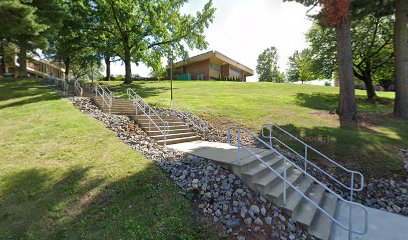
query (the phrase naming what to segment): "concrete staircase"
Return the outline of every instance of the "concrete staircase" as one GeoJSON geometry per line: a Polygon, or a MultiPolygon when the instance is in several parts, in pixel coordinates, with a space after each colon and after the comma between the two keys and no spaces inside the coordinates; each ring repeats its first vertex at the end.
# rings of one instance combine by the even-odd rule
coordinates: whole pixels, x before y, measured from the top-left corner
{"type": "Polygon", "coordinates": [[[168,122],[168,132],[165,138],[164,133],[165,128],[164,125],[157,116],[149,116],[143,115],[143,112],[139,111],[137,112],[131,100],[125,99],[112,99],[112,106],[110,109],[101,97],[97,97],[93,94],[94,95],[89,95],[94,101],[99,108],[104,112],[119,115],[125,115],[131,117],[151,138],[155,139],[158,143],[162,145],[166,145],[186,142],[195,141],[200,139],[197,135],[189,126],[185,124],[183,120],[176,116],[160,116],[161,120],[168,122]],[[149,125],[150,119],[156,124],[150,123],[149,125]]]}
{"type": "MultiPolygon", "coordinates": [[[[244,183],[254,190],[259,192],[265,198],[281,207],[285,213],[289,215],[318,239],[326,240],[330,239],[330,235],[332,227],[332,221],[323,213],[305,199],[297,192],[286,183],[286,205],[283,204],[284,185],[282,179],[275,173],[254,157],[249,157],[242,159],[240,163],[236,162],[231,163],[232,170],[241,178],[244,183]]],[[[304,175],[301,171],[297,169],[289,163],[286,163],[287,178],[290,183],[316,203],[322,208],[326,210],[331,216],[335,215],[338,202],[337,197],[325,190],[321,185],[314,183],[312,179],[304,175]]],[[[282,176],[284,171],[284,159],[276,153],[267,151],[262,158],[270,167],[274,169],[282,176]]]]}

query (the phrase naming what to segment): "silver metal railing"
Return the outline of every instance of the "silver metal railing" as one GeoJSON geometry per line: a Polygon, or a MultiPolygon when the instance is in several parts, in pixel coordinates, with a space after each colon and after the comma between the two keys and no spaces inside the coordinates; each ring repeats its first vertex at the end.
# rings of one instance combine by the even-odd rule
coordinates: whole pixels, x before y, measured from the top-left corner
{"type": "Polygon", "coordinates": [[[127,94],[129,98],[132,102],[135,107],[137,115],[139,110],[143,112],[143,113],[149,120],[149,131],[153,127],[157,129],[163,136],[164,141],[164,145],[166,145],[167,137],[169,129],[169,125],[168,122],[163,120],[156,111],[137,94],[136,94],[134,90],[130,88],[127,89],[127,94]],[[163,126],[163,128],[161,128],[156,124],[159,123],[159,125],[163,126]],[[152,117],[156,117],[155,121],[153,121],[152,117]]]}
{"type": "Polygon", "coordinates": [[[313,176],[308,173],[301,167],[300,167],[263,140],[247,129],[236,126],[234,126],[228,129],[228,143],[232,145],[231,141],[232,137],[231,132],[235,128],[237,131],[237,158],[238,164],[241,160],[241,148],[253,156],[270,170],[276,174],[279,178],[283,180],[283,204],[286,205],[286,195],[287,189],[286,184],[292,188],[311,204],[317,208],[321,212],[325,215],[332,221],[341,228],[348,231],[349,240],[352,240],[352,233],[359,234],[363,234],[367,233],[368,227],[368,212],[367,208],[360,204],[345,199],[322,183],[313,176]],[[301,171],[304,175],[308,177],[318,184],[327,191],[331,193],[340,201],[348,205],[349,207],[349,213],[348,226],[346,226],[335,218],[322,208],[315,202],[307,196],[300,190],[291,183],[287,178],[287,163],[291,164],[294,167],[301,171]],[[255,153],[246,147],[241,144],[241,131],[245,132],[267,148],[271,150],[283,158],[284,162],[283,176],[276,170],[274,169],[255,153]],[[353,219],[352,214],[353,208],[358,208],[364,211],[364,225],[362,230],[357,231],[353,229],[353,219]]]}
{"type": "Polygon", "coordinates": [[[69,85],[68,84],[65,80],[66,79],[56,78],[58,77],[53,77],[54,81],[54,84],[57,88],[61,88],[62,90],[62,92],[64,96],[68,96],[69,85]]]}
{"type": "Polygon", "coordinates": [[[74,78],[73,80],[74,84],[74,90],[78,93],[79,93],[82,98],[83,95],[83,88],[81,86],[80,81],[79,83],[78,79],[74,78]]]}
{"type": "Polygon", "coordinates": [[[323,174],[327,177],[334,181],[341,186],[349,191],[350,200],[353,201],[354,192],[362,191],[364,186],[364,176],[359,172],[347,169],[347,168],[336,162],[322,153],[299,139],[290,133],[275,124],[264,124],[262,127],[262,137],[269,139],[269,145],[273,148],[273,140],[278,142],[291,152],[302,159],[303,159],[303,163],[304,171],[307,172],[308,165],[310,165],[323,174]],[[350,174],[349,186],[342,182],[314,163],[310,161],[309,157],[312,153],[316,154],[340,169],[350,174]],[[278,130],[297,142],[303,145],[304,153],[303,155],[299,153],[274,135],[274,129],[278,130]],[[355,181],[357,175],[360,180],[358,188],[355,188],[355,181]],[[270,136],[265,135],[266,129],[270,136]]]}
{"type": "Polygon", "coordinates": [[[189,119],[190,119],[192,124],[198,129],[200,130],[204,133],[207,131],[208,127],[208,123],[205,121],[203,121],[187,107],[184,103],[179,100],[175,99],[174,99],[170,101],[170,107],[177,110],[182,114],[184,118],[189,119]],[[201,124],[196,124],[194,120],[199,119],[201,124]]]}
{"type": "Polygon", "coordinates": [[[113,97],[111,91],[105,86],[101,85],[97,83],[96,83],[94,88],[95,94],[96,97],[100,96],[103,101],[102,100],[102,104],[108,106],[109,110],[109,114],[111,111],[112,105],[112,101],[113,97]]]}

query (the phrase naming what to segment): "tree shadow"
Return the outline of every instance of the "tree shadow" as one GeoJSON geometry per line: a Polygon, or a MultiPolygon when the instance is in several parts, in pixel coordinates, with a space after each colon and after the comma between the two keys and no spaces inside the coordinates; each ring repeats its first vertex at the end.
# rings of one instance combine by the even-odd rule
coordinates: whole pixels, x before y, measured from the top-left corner
{"type": "MultiPolygon", "coordinates": [[[[404,178],[408,177],[408,175],[402,164],[402,159],[398,157],[398,146],[403,143],[380,132],[373,132],[373,130],[362,127],[346,129],[345,128],[315,127],[298,127],[292,124],[286,124],[279,127],[281,127],[322,153],[351,170],[361,171],[365,176],[376,177],[376,178],[394,176],[404,178]],[[382,143],[387,142],[387,144],[382,143]]],[[[308,152],[308,160],[315,161],[320,167],[334,171],[340,170],[335,166],[318,154],[309,149],[308,152]]],[[[290,146],[303,156],[305,152],[305,147],[276,129],[273,134],[290,146]]]]}
{"type": "Polygon", "coordinates": [[[3,196],[1,196],[0,213],[0,229],[2,229],[3,235],[6,239],[16,239],[31,238],[38,239],[44,234],[48,232],[52,232],[56,224],[55,221],[61,218],[63,214],[62,211],[66,206],[75,202],[78,195],[82,195],[90,191],[102,183],[102,179],[95,179],[91,181],[84,181],[89,168],[75,167],[58,178],[59,180],[53,183],[53,172],[47,169],[37,168],[33,168],[10,174],[3,176],[3,196]]]}
{"type": "MultiPolygon", "coordinates": [[[[113,94],[117,97],[123,98],[127,97],[127,90],[128,88],[132,88],[140,97],[145,98],[151,97],[153,96],[157,96],[163,93],[163,92],[167,92],[171,90],[170,87],[146,87],[146,83],[140,82],[133,82],[130,84],[122,84],[118,85],[108,86],[111,91],[115,93],[113,94]]],[[[174,91],[177,88],[173,88],[174,91]]]]}
{"type": "Polygon", "coordinates": [[[89,180],[88,173],[90,168],[77,167],[67,172],[55,183],[51,183],[55,177],[50,170],[33,168],[4,176],[4,195],[0,197],[0,231],[5,239],[147,239],[210,239],[213,233],[205,224],[194,220],[190,204],[177,193],[178,189],[172,181],[162,173],[160,169],[152,162],[140,171],[107,184],[108,178],[96,178],[89,180]]]}
{"type": "MultiPolygon", "coordinates": [[[[303,93],[297,93],[295,101],[297,105],[313,109],[322,110],[335,110],[337,107],[339,96],[339,94],[329,93],[316,92],[311,94],[303,93]]],[[[356,98],[358,105],[358,109],[364,111],[373,111],[384,110],[384,107],[390,107],[392,104],[392,100],[388,99],[381,99],[379,103],[369,101],[363,96],[357,94],[356,98]]]]}
{"type": "Polygon", "coordinates": [[[0,82],[0,109],[11,107],[21,106],[27,104],[43,101],[54,100],[60,99],[60,96],[56,93],[51,93],[46,90],[44,86],[41,85],[33,80],[25,79],[2,79],[0,82]],[[9,103],[3,104],[2,103],[10,100],[17,100],[9,103]],[[16,99],[23,98],[20,100],[16,99]]]}

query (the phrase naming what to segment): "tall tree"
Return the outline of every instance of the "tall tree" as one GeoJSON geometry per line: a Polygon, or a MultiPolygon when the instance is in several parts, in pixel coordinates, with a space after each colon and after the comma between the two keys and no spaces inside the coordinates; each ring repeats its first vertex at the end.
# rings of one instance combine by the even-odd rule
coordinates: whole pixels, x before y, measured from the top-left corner
{"type": "Polygon", "coordinates": [[[396,93],[394,109],[394,114],[397,116],[408,119],[408,1],[404,0],[396,0],[396,4],[395,7],[396,11],[395,16],[394,44],[395,60],[395,73],[396,93]]]}
{"type": "Polygon", "coordinates": [[[100,59],[96,53],[95,49],[91,45],[88,37],[88,32],[84,31],[84,25],[86,22],[81,14],[82,4],[78,1],[65,1],[62,6],[64,10],[63,26],[56,34],[49,38],[50,46],[46,52],[47,56],[65,64],[65,76],[66,80],[69,80],[71,69],[71,65],[81,63],[86,64],[95,62],[90,60],[98,59],[100,63],[100,59]],[[83,59],[87,59],[89,61],[83,61],[83,59]]]}
{"type": "Polygon", "coordinates": [[[279,71],[278,64],[278,55],[276,47],[272,47],[265,49],[258,57],[257,61],[256,72],[257,72],[259,81],[276,82],[283,82],[284,78],[283,74],[279,71]]]}
{"type": "MultiPolygon", "coordinates": [[[[353,68],[354,76],[365,84],[367,93],[367,99],[372,100],[377,98],[374,87],[374,82],[378,82],[382,79],[390,79],[392,70],[393,61],[392,56],[393,50],[392,46],[393,36],[393,22],[391,17],[387,16],[382,16],[371,13],[353,21],[351,29],[353,57],[353,68]]],[[[336,46],[335,33],[328,28],[320,25],[319,23],[315,22],[312,27],[306,35],[307,39],[310,44],[313,55],[312,63],[317,71],[327,72],[329,76],[333,74],[337,63],[334,59],[336,55],[336,46]],[[330,59],[330,61],[325,60],[330,59]]]]}
{"type": "Polygon", "coordinates": [[[293,55],[289,58],[289,64],[290,68],[289,68],[287,73],[289,82],[290,81],[300,81],[302,82],[314,80],[319,78],[319,75],[315,73],[319,71],[314,69],[313,60],[313,56],[311,50],[307,48],[308,49],[303,49],[300,53],[296,50],[293,55]]]}
{"type": "Polygon", "coordinates": [[[354,81],[352,59],[352,51],[350,27],[351,27],[351,19],[350,12],[351,8],[350,4],[350,0],[286,0],[289,1],[294,1],[299,2],[307,6],[315,6],[320,5],[321,11],[318,16],[323,23],[328,26],[332,26],[335,28],[336,38],[337,59],[339,70],[340,90],[339,103],[336,111],[339,116],[341,126],[357,125],[357,109],[354,85],[354,81]]]}
{"type": "Polygon", "coordinates": [[[215,10],[212,6],[211,0],[206,4],[203,9],[194,16],[187,14],[181,14],[180,9],[189,0],[167,0],[159,1],[137,0],[85,0],[89,10],[87,14],[90,20],[94,25],[90,28],[97,32],[104,32],[109,38],[114,40],[116,47],[115,52],[125,64],[125,83],[129,83],[132,81],[131,66],[131,61],[136,63],[143,62],[150,66],[155,67],[161,62],[161,57],[167,54],[171,49],[176,56],[181,56],[186,57],[187,53],[185,47],[203,49],[208,45],[203,34],[205,28],[212,22],[215,10]]]}
{"type": "MultiPolygon", "coordinates": [[[[27,68],[26,64],[28,51],[34,52],[38,49],[46,49],[48,45],[48,41],[47,37],[51,34],[54,34],[61,25],[61,19],[62,15],[60,9],[60,0],[34,0],[26,1],[18,0],[23,4],[34,9],[33,16],[33,21],[36,27],[35,29],[31,29],[32,31],[25,29],[19,32],[19,33],[14,39],[14,41],[19,48],[18,59],[19,65],[19,75],[23,77],[27,76],[27,68]]],[[[16,2],[16,0],[12,2],[16,2]]]]}

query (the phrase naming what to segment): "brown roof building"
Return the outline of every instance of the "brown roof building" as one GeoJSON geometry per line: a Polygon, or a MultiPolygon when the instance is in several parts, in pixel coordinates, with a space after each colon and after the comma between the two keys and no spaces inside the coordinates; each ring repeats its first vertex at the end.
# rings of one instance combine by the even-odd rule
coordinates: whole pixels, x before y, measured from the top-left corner
{"type": "Polygon", "coordinates": [[[235,80],[246,81],[246,77],[254,75],[254,71],[248,67],[216,51],[211,51],[192,57],[185,61],[179,62],[174,64],[176,78],[180,80],[212,80],[233,79],[235,80]]]}

